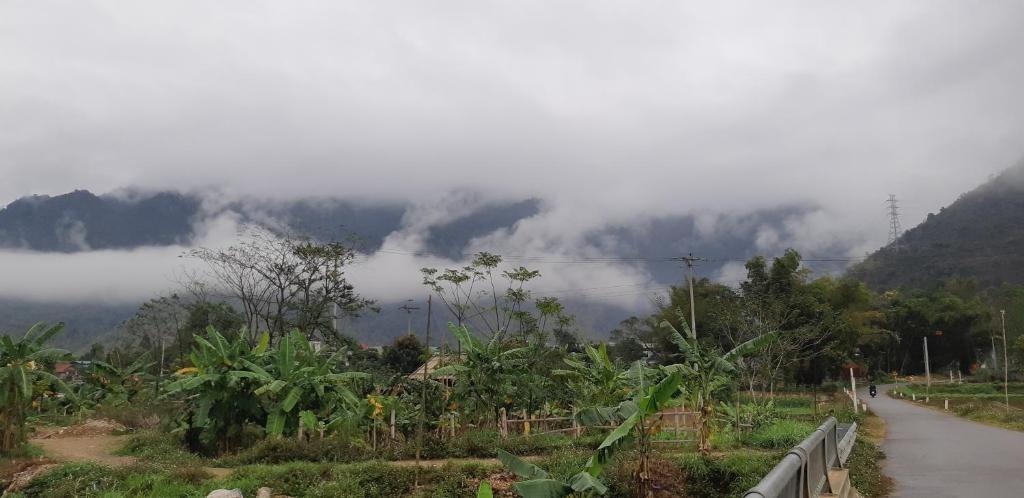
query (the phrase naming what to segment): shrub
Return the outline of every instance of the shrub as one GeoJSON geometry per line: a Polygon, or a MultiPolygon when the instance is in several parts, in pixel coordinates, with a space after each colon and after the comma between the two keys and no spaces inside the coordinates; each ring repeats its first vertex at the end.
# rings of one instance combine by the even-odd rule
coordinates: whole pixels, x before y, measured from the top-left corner
{"type": "Polygon", "coordinates": [[[153,430],[134,433],[129,437],[126,444],[119,453],[127,455],[136,456],[151,462],[181,465],[197,465],[202,459],[186,450],[184,441],[180,434],[153,430]]]}
{"type": "Polygon", "coordinates": [[[187,481],[183,477],[194,480],[196,475],[177,475],[148,466],[142,465],[114,468],[88,463],[74,463],[59,466],[35,478],[22,492],[22,496],[29,498],[42,497],[53,498],[120,497],[144,496],[158,498],[184,497],[205,495],[203,489],[187,481]]]}
{"type": "Polygon", "coordinates": [[[722,457],[705,457],[698,454],[685,454],[678,459],[677,463],[685,473],[687,495],[696,498],[717,498],[725,496],[742,496],[744,492],[757,484],[777,463],[782,456],[782,453],[762,453],[734,452],[722,457]]]}
{"type": "Polygon", "coordinates": [[[786,449],[798,444],[814,430],[815,426],[805,422],[789,420],[781,420],[752,431],[746,438],[748,444],[755,447],[773,449],[786,449]]]}
{"type": "Polygon", "coordinates": [[[277,493],[285,494],[293,496],[303,496],[312,488],[330,480],[332,476],[331,466],[327,464],[299,462],[280,465],[253,465],[237,468],[230,477],[222,482],[222,488],[238,488],[247,496],[255,493],[258,488],[264,486],[270,487],[277,493]]]}
{"type": "Polygon", "coordinates": [[[251,447],[231,456],[221,458],[220,462],[225,465],[274,464],[296,461],[325,462],[354,462],[366,460],[373,458],[374,454],[363,440],[334,437],[306,441],[289,438],[268,438],[263,440],[251,447]]]}

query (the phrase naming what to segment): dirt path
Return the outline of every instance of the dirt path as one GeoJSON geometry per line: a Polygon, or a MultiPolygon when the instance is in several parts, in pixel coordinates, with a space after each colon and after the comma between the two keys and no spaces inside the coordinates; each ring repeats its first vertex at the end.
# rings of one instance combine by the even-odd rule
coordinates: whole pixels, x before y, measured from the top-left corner
{"type": "Polygon", "coordinates": [[[138,460],[134,457],[114,455],[125,443],[127,436],[101,435],[93,436],[73,436],[67,437],[31,439],[30,443],[43,449],[47,455],[56,460],[63,461],[85,461],[114,466],[130,465],[138,460]]]}
{"type": "MultiPolygon", "coordinates": [[[[138,461],[137,457],[115,455],[125,444],[128,436],[104,435],[89,435],[87,436],[71,436],[31,439],[30,443],[43,449],[46,454],[54,460],[68,462],[90,462],[113,466],[119,466],[130,465],[138,461]]],[[[228,476],[233,470],[228,468],[207,467],[202,468],[216,479],[222,479],[228,476]]]]}

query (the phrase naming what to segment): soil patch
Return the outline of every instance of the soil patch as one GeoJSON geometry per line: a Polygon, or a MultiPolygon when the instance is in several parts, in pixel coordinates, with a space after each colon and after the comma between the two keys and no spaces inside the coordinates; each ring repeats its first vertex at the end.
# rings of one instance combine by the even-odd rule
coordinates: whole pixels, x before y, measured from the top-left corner
{"type": "Polygon", "coordinates": [[[118,466],[131,464],[138,460],[134,457],[114,455],[115,453],[124,446],[127,436],[115,436],[109,435],[79,436],[63,436],[55,438],[41,439],[32,439],[31,443],[43,449],[46,454],[57,460],[66,461],[81,461],[94,462],[106,465],[118,466]]]}

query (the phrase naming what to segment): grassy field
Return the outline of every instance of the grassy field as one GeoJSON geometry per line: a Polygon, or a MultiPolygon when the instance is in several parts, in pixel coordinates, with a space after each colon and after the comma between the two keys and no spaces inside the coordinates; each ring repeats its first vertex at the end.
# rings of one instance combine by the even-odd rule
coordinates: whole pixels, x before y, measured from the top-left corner
{"type": "Polygon", "coordinates": [[[892,396],[899,396],[908,401],[916,397],[918,403],[937,409],[944,409],[945,401],[949,400],[949,412],[968,419],[986,424],[1024,432],[1024,383],[1010,383],[1009,388],[1010,410],[1006,407],[1002,383],[965,383],[963,384],[933,384],[929,390],[924,384],[913,384],[903,385],[892,392],[892,396]]]}
{"type": "MultiPolygon", "coordinates": [[[[472,496],[482,478],[494,483],[499,496],[515,496],[506,492],[513,479],[493,457],[498,447],[519,455],[533,455],[531,460],[555,476],[567,478],[581,468],[605,434],[598,432],[575,439],[564,435],[514,436],[502,440],[494,431],[472,431],[448,441],[429,440],[423,454],[434,461],[420,469],[411,464],[412,446],[397,444],[373,451],[338,437],[302,442],[292,439],[267,440],[238,452],[216,458],[206,458],[187,451],[180,438],[160,430],[143,430],[129,436],[119,454],[137,457],[137,463],[117,468],[89,462],[64,463],[40,475],[13,497],[94,497],[113,498],[143,496],[163,498],[203,496],[215,489],[239,489],[249,497],[264,485],[289,496],[332,497],[449,497],[472,496]],[[209,470],[226,468],[226,477],[215,477],[209,470]]],[[[819,403],[817,418],[811,398],[804,396],[778,396],[768,409],[759,408],[756,426],[738,430],[724,419],[714,438],[714,452],[703,457],[690,445],[660,445],[651,469],[659,487],[657,496],[684,496],[700,498],[740,497],[769,471],[789,449],[810,434],[825,416],[834,415],[841,420],[865,423],[865,415],[854,415],[842,399],[819,403]]],[[[855,447],[853,458],[858,467],[857,480],[863,483],[865,496],[882,496],[868,483],[881,481],[878,447],[866,439],[855,447]]],[[[608,497],[630,497],[631,473],[637,459],[631,452],[624,452],[607,469],[603,479],[609,488],[608,497]]]]}

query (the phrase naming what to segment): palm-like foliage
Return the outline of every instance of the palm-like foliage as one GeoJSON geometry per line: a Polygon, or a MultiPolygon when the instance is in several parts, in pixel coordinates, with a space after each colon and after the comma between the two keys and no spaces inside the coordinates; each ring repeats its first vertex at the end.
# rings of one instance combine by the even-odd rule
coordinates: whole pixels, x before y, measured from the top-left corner
{"type": "Polygon", "coordinates": [[[633,377],[629,371],[623,371],[609,358],[605,344],[601,343],[597,348],[585,344],[585,359],[569,357],[562,360],[571,368],[552,371],[557,376],[568,379],[576,395],[577,402],[584,406],[607,406],[615,404],[627,398],[632,389],[633,377]]]}
{"type": "Polygon", "coordinates": [[[33,383],[39,381],[48,382],[68,394],[68,387],[58,378],[42,369],[42,364],[66,352],[62,350],[46,347],[47,342],[63,329],[63,323],[52,325],[37,323],[26,332],[22,339],[16,341],[8,336],[0,336],[0,452],[8,452],[25,441],[25,423],[27,410],[31,404],[33,395],[33,383]]]}
{"type": "Polygon", "coordinates": [[[194,349],[190,355],[192,367],[182,369],[177,374],[180,378],[167,385],[167,396],[184,396],[186,408],[181,414],[178,430],[184,430],[190,443],[195,446],[207,448],[218,445],[227,450],[240,435],[246,423],[265,423],[266,416],[257,398],[251,393],[259,387],[256,374],[248,371],[249,365],[259,363],[268,346],[269,336],[265,333],[256,347],[252,347],[244,338],[240,336],[230,340],[210,326],[205,337],[196,336],[194,349]]]}
{"type": "Polygon", "coordinates": [[[241,361],[253,375],[257,385],[253,393],[264,401],[267,412],[266,431],[271,435],[311,433],[323,424],[327,430],[352,418],[361,400],[345,385],[352,380],[370,378],[367,374],[355,372],[338,373],[335,367],[341,363],[344,351],[335,352],[332,356],[320,355],[300,331],[294,330],[281,340],[276,351],[271,352],[268,369],[248,360],[241,361]]]}
{"type": "Polygon", "coordinates": [[[492,416],[496,419],[499,408],[511,397],[517,376],[522,373],[526,363],[525,358],[526,348],[508,348],[497,334],[486,342],[481,341],[470,333],[466,327],[449,324],[450,329],[461,345],[462,357],[459,363],[439,368],[432,373],[433,377],[454,376],[455,380],[452,397],[465,414],[477,417],[478,423],[492,416]]]}
{"type": "Polygon", "coordinates": [[[146,371],[156,363],[148,360],[148,356],[144,355],[127,366],[100,361],[93,361],[89,375],[86,380],[87,390],[83,397],[94,403],[104,403],[116,406],[124,405],[133,399],[144,387],[146,382],[151,377],[146,371]]]}
{"type": "Polygon", "coordinates": [[[646,388],[642,395],[611,410],[606,416],[614,415],[621,417],[622,422],[609,433],[585,465],[584,469],[565,482],[554,479],[546,472],[536,466],[503,451],[498,451],[499,458],[507,468],[523,480],[514,485],[516,491],[526,498],[562,498],[570,495],[584,497],[604,495],[607,489],[598,479],[604,468],[618,450],[635,443],[640,447],[640,465],[637,471],[638,487],[642,494],[648,486],[648,461],[650,430],[647,420],[658,413],[678,391],[682,378],[681,370],[677,368],[668,368],[663,380],[646,388]]]}
{"type": "Polygon", "coordinates": [[[710,442],[715,416],[716,396],[733,381],[736,370],[736,363],[739,359],[760,349],[775,337],[771,334],[765,334],[745,342],[723,354],[698,341],[696,337],[684,319],[680,321],[684,332],[681,333],[667,321],[662,321],[661,326],[669,330],[671,340],[678,348],[683,359],[682,363],[673,366],[683,373],[686,379],[685,387],[686,395],[698,410],[700,427],[698,433],[698,442],[700,450],[704,453],[710,452],[710,442]]]}

